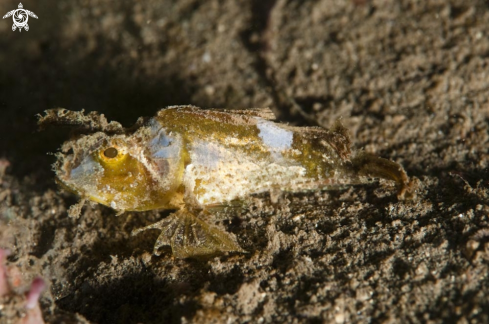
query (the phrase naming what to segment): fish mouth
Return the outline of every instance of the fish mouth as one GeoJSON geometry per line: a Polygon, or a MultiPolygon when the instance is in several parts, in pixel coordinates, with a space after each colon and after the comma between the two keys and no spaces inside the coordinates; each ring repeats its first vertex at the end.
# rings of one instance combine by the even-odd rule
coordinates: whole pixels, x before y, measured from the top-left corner
{"type": "MultiPolygon", "coordinates": [[[[77,169],[83,162],[87,155],[83,154],[75,154],[78,152],[70,153],[60,152],[56,154],[57,160],[53,165],[53,170],[55,173],[55,183],[61,187],[61,189],[65,190],[76,195],[86,196],[85,189],[84,191],[83,186],[76,185],[77,181],[83,176],[82,174],[76,175],[73,174],[73,171],[77,169]]],[[[85,177],[90,177],[90,174],[86,174],[85,177]]]]}
{"type": "Polygon", "coordinates": [[[90,194],[91,190],[88,190],[82,186],[75,185],[76,181],[71,180],[71,171],[73,168],[69,166],[69,162],[66,162],[56,170],[55,182],[60,188],[60,189],[80,197],[82,199],[89,199],[102,204],[108,205],[107,201],[101,196],[94,194],[90,194]]]}
{"type": "Polygon", "coordinates": [[[76,196],[79,196],[81,200],[88,199],[93,201],[110,207],[110,204],[102,197],[95,195],[91,195],[86,193],[83,189],[79,189],[72,186],[57,176],[55,178],[55,182],[61,189],[72,194],[76,196]]]}
{"type": "Polygon", "coordinates": [[[91,156],[95,152],[108,143],[108,136],[105,134],[100,132],[89,135],[85,135],[79,138],[67,141],[63,144],[61,151],[56,153],[56,161],[53,165],[53,170],[55,173],[58,183],[64,183],[65,186],[74,180],[72,172],[83,164],[87,157],[91,156]]]}
{"type": "Polygon", "coordinates": [[[62,189],[73,194],[78,195],[83,195],[81,189],[77,188],[70,183],[71,178],[70,175],[73,168],[72,155],[68,154],[58,153],[57,156],[57,161],[53,165],[53,169],[55,173],[55,183],[62,189]]]}

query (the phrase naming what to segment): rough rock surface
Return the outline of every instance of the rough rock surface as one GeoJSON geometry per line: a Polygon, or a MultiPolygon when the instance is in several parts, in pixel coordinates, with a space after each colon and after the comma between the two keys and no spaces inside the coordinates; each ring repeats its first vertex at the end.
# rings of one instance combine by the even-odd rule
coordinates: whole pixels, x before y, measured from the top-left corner
{"type": "MultiPolygon", "coordinates": [[[[316,1],[255,0],[249,1],[55,1],[22,3],[40,18],[29,20],[30,31],[11,31],[12,18],[0,20],[0,246],[11,250],[10,264],[20,269],[26,282],[40,274],[50,286],[40,301],[46,322],[93,323],[230,322],[441,322],[480,323],[489,321],[489,218],[488,124],[489,6],[484,0],[388,1],[384,0],[316,1]],[[150,255],[157,232],[141,237],[130,237],[132,230],[166,216],[167,212],[128,213],[116,218],[113,211],[101,206],[88,206],[77,220],[67,217],[67,210],[77,199],[55,187],[50,165],[55,159],[46,152],[55,152],[70,132],[59,128],[37,133],[35,115],[49,108],[62,107],[75,110],[99,111],[129,127],[139,116],[152,116],[159,108],[177,104],[192,104],[202,107],[239,108],[270,106],[282,121],[303,125],[315,123],[329,128],[339,116],[351,132],[354,146],[401,163],[418,184],[417,197],[411,201],[397,201],[394,188],[388,182],[335,192],[287,195],[274,205],[267,195],[257,197],[249,209],[228,211],[221,221],[250,253],[225,256],[206,261],[172,259],[170,253],[157,257],[150,255]]],[[[0,15],[18,7],[17,1],[1,1],[0,15]]]]}

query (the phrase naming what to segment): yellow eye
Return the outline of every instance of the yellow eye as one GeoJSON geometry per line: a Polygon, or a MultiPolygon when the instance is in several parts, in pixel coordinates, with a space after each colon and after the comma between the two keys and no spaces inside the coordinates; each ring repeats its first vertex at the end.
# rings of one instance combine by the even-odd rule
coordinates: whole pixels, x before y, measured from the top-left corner
{"type": "Polygon", "coordinates": [[[128,154],[125,154],[120,150],[116,147],[112,146],[101,150],[99,152],[99,159],[104,162],[109,164],[118,163],[124,160],[124,158],[128,154]]]}
{"type": "Polygon", "coordinates": [[[106,158],[113,158],[117,157],[118,153],[119,153],[117,149],[113,147],[109,147],[111,148],[105,149],[103,153],[106,158]]]}

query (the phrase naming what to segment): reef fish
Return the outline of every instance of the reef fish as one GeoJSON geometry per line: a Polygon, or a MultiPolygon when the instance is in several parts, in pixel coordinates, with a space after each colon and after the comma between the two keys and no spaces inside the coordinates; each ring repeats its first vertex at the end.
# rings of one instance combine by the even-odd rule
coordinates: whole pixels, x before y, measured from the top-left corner
{"type": "Polygon", "coordinates": [[[250,195],[273,191],[300,192],[314,190],[330,190],[372,182],[372,178],[382,178],[395,181],[398,185],[398,197],[404,196],[409,187],[408,176],[399,164],[361,151],[352,156],[348,131],[339,122],[330,130],[317,127],[296,127],[274,121],[274,114],[268,108],[239,110],[210,109],[206,110],[191,106],[173,106],[161,110],[152,118],[139,120],[133,128],[126,129],[115,122],[108,123],[102,115],[58,109],[50,110],[40,120],[41,125],[52,123],[78,125],[89,129],[88,133],[65,142],[54,166],[59,184],[83,198],[111,207],[118,212],[172,209],[177,211],[155,224],[136,230],[133,235],[149,229],[160,229],[161,233],[155,245],[154,253],[158,254],[161,246],[171,245],[173,255],[179,258],[207,256],[228,252],[243,252],[233,235],[207,222],[201,215],[211,212],[213,207],[229,205],[237,201],[244,202],[250,195]]]}

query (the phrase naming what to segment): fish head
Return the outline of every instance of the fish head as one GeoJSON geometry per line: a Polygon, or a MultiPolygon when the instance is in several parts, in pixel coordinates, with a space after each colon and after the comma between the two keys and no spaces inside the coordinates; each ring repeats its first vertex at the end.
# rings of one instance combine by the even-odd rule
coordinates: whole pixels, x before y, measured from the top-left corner
{"type": "Polygon", "coordinates": [[[64,144],[61,152],[56,155],[58,159],[54,166],[57,182],[70,191],[84,198],[110,207],[120,212],[135,210],[146,210],[162,208],[171,208],[169,204],[178,186],[177,179],[171,172],[175,170],[174,163],[168,159],[154,158],[150,143],[155,143],[154,134],[144,129],[131,135],[108,135],[102,132],[86,135],[74,140],[69,141],[64,144]]]}

